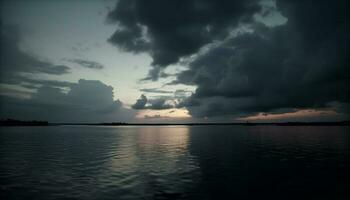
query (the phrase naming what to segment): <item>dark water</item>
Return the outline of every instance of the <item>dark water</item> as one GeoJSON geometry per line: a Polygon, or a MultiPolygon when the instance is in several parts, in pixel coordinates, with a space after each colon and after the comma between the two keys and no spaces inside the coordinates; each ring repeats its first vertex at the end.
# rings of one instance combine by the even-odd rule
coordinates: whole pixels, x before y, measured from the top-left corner
{"type": "Polygon", "coordinates": [[[350,199],[350,127],[288,127],[266,126],[210,126],[136,127],[56,126],[58,127],[14,127],[0,128],[0,165],[1,199],[147,199],[292,199],[350,199]]]}

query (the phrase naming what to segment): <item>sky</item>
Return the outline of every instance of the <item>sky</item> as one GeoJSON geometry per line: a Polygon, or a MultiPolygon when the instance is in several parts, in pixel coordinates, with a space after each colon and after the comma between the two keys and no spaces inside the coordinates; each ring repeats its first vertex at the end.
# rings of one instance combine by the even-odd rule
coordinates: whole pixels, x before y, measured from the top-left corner
{"type": "Polygon", "coordinates": [[[150,0],[43,1],[5,0],[1,2],[0,101],[0,118],[12,118],[26,120],[47,120],[51,122],[162,122],[170,123],[203,122],[232,122],[333,121],[350,120],[350,71],[348,66],[350,45],[349,14],[350,3],[345,0],[326,1],[260,0],[176,0],[172,1],[150,0]]]}

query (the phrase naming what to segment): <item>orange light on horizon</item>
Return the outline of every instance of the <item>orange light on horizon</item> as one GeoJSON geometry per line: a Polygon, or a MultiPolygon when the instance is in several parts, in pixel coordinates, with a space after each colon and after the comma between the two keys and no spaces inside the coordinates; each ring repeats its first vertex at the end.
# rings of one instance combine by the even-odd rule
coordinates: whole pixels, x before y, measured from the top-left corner
{"type": "Polygon", "coordinates": [[[138,112],[135,118],[138,119],[143,119],[147,118],[150,119],[155,118],[153,119],[175,118],[189,118],[191,117],[186,109],[177,109],[178,108],[174,109],[156,110],[142,110],[138,112]]]}
{"type": "Polygon", "coordinates": [[[264,113],[260,113],[256,115],[246,117],[238,118],[238,120],[247,121],[264,121],[283,120],[293,120],[309,118],[314,118],[322,116],[337,116],[340,114],[332,110],[324,110],[308,109],[304,109],[302,110],[298,110],[294,112],[283,113],[275,114],[264,113]]]}

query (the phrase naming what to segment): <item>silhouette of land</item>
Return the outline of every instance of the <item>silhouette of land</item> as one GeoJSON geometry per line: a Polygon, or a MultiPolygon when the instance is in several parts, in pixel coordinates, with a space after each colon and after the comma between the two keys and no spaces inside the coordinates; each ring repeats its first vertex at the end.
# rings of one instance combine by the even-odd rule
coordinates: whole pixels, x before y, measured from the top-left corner
{"type": "Polygon", "coordinates": [[[248,122],[242,123],[126,123],[122,122],[106,123],[56,123],[56,125],[84,125],[105,126],[171,126],[175,125],[194,126],[207,126],[205,125],[211,126],[220,125],[220,126],[224,125],[228,125],[230,126],[234,125],[241,126],[350,126],[350,121],[342,121],[338,122],[289,122],[267,123],[252,123],[248,122]]]}
{"type": "Polygon", "coordinates": [[[178,125],[187,126],[219,126],[217,125],[224,126],[280,126],[350,126],[350,121],[326,122],[287,122],[265,123],[248,122],[236,123],[127,123],[123,122],[101,123],[50,123],[46,121],[24,121],[12,119],[6,119],[4,120],[0,120],[0,126],[44,126],[75,125],[80,125],[103,126],[175,126],[173,125],[180,126],[178,125]]]}
{"type": "Polygon", "coordinates": [[[12,119],[7,119],[3,120],[0,120],[0,126],[47,126],[50,124],[46,121],[24,121],[12,119]]]}

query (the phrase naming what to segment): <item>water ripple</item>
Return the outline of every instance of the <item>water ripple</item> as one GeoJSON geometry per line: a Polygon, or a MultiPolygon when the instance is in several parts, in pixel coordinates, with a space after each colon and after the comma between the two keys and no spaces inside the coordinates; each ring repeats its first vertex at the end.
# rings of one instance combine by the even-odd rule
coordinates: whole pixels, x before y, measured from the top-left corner
{"type": "Polygon", "coordinates": [[[2,199],[211,199],[265,197],[272,199],[294,199],[301,196],[323,199],[340,199],[349,195],[350,165],[350,136],[348,127],[235,127],[222,126],[208,127],[197,126],[189,127],[184,126],[164,127],[104,127],[82,126],[58,126],[56,127],[9,127],[0,129],[0,171],[2,199]]]}

